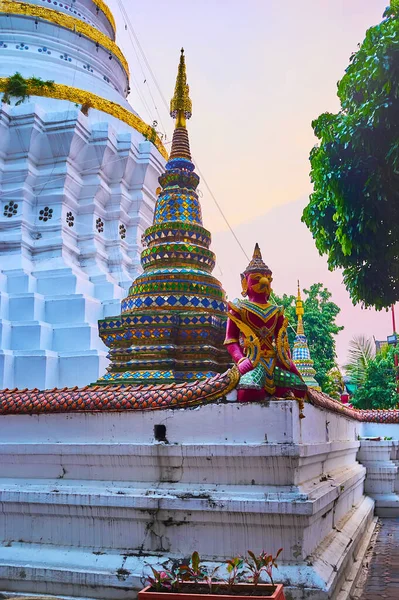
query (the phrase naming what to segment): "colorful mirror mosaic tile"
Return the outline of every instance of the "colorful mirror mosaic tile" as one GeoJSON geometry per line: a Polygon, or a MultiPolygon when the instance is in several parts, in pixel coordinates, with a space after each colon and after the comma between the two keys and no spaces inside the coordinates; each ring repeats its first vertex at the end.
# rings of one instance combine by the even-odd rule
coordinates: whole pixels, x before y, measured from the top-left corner
{"type": "Polygon", "coordinates": [[[100,336],[109,349],[110,366],[107,373],[97,383],[101,385],[133,383],[159,384],[170,382],[200,381],[226,371],[232,362],[223,345],[227,315],[225,293],[220,283],[212,274],[215,263],[215,254],[210,250],[211,234],[203,226],[200,202],[196,191],[200,180],[192,163],[186,121],[191,115],[191,103],[186,82],[185,60],[182,52],[175,93],[172,104],[171,114],[176,121],[170,157],[159,180],[161,186],[155,209],[153,224],[144,232],[141,259],[143,273],[133,283],[121,306],[121,315],[99,321],[100,336]]]}

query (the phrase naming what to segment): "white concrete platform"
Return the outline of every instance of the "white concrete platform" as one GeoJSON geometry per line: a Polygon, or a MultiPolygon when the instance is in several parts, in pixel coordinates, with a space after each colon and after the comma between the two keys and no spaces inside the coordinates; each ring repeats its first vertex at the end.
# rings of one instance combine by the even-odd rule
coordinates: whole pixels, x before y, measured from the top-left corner
{"type": "Polygon", "coordinates": [[[290,600],[326,600],[334,597],[351,571],[373,518],[374,501],[363,494],[365,468],[356,461],[360,423],[307,405],[301,422],[296,401],[273,401],[266,405],[215,404],[195,409],[102,414],[95,413],[36,416],[9,416],[0,418],[0,590],[116,600],[129,598],[141,585],[148,562],[159,564],[189,556],[195,549],[209,562],[219,562],[248,550],[275,552],[284,547],[278,578],[285,582],[290,600]],[[168,443],[155,441],[154,425],[165,425],[168,443]]]}

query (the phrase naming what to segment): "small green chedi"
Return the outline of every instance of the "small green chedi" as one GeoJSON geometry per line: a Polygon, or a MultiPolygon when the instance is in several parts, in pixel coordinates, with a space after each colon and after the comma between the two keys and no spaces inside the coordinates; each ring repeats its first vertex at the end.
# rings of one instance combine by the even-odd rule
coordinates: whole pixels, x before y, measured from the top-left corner
{"type": "Polygon", "coordinates": [[[122,301],[122,314],[99,321],[100,336],[109,349],[110,366],[106,375],[99,380],[98,384],[126,383],[151,384],[194,381],[211,377],[226,370],[232,362],[223,345],[227,313],[225,293],[220,283],[212,274],[216,256],[209,250],[212,235],[203,227],[201,209],[196,190],[200,180],[192,163],[186,122],[191,116],[192,107],[186,77],[185,57],[182,49],[174,97],[171,102],[171,115],[176,121],[170,156],[160,180],[161,189],[156,204],[153,225],[144,232],[144,248],[141,255],[143,273],[133,282],[127,298],[122,301]]]}

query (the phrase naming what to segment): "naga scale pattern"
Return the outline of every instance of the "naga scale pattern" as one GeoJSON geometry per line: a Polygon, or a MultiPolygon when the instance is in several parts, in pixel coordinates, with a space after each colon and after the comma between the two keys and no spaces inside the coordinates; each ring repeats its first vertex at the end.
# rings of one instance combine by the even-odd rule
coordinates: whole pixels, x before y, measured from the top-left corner
{"type": "MultiPolygon", "coordinates": [[[[84,388],[69,388],[40,391],[36,389],[30,390],[0,390],[0,415],[71,413],[81,412],[151,410],[187,408],[204,405],[221,400],[236,387],[239,381],[238,368],[234,367],[228,371],[205,380],[179,384],[175,383],[155,385],[88,386],[84,388]]],[[[357,421],[392,424],[399,424],[399,410],[355,410],[344,405],[321,392],[309,389],[305,401],[319,408],[342,415],[357,421]]]]}
{"type": "Polygon", "coordinates": [[[225,396],[237,385],[239,378],[239,371],[234,367],[227,372],[202,381],[178,384],[145,385],[131,386],[88,386],[84,388],[69,388],[40,391],[36,390],[0,390],[0,415],[64,413],[104,411],[147,410],[156,410],[170,408],[188,408],[213,402],[225,396]]]}

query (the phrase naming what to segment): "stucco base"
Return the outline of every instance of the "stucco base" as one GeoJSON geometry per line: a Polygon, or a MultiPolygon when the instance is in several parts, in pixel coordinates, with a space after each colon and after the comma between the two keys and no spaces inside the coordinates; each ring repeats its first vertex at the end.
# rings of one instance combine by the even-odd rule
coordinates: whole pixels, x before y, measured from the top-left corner
{"type": "MultiPolygon", "coordinates": [[[[398,440],[399,426],[396,424],[396,439],[392,440],[384,440],[376,441],[362,440],[358,455],[358,460],[367,468],[367,474],[365,484],[365,492],[375,500],[375,511],[378,516],[388,518],[394,518],[399,517],[399,471],[398,467],[399,463],[399,444],[398,440]]],[[[384,428],[382,425],[380,435],[384,436],[384,428]]]]}
{"type": "Polygon", "coordinates": [[[285,549],[277,577],[287,585],[287,600],[326,600],[336,597],[351,570],[373,518],[373,501],[363,495],[365,468],[357,462],[359,423],[308,405],[305,409],[306,420],[300,420],[296,401],[272,401],[266,406],[229,403],[184,410],[152,412],[1,417],[2,432],[0,471],[0,590],[116,600],[132,598],[132,590],[139,589],[149,565],[189,556],[196,549],[207,562],[218,562],[249,549],[276,552],[281,545],[285,549]],[[167,443],[154,440],[154,425],[165,425],[167,443]]]}

